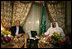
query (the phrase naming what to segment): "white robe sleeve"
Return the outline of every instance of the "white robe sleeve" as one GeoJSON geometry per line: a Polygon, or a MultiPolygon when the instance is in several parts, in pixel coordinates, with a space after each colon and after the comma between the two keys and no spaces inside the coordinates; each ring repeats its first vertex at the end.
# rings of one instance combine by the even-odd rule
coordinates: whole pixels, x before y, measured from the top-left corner
{"type": "Polygon", "coordinates": [[[48,29],[46,33],[45,31],[45,35],[48,35],[50,31],[50,29],[48,29]]]}
{"type": "Polygon", "coordinates": [[[64,38],[65,35],[61,27],[60,30],[61,31],[60,33],[64,38]]]}

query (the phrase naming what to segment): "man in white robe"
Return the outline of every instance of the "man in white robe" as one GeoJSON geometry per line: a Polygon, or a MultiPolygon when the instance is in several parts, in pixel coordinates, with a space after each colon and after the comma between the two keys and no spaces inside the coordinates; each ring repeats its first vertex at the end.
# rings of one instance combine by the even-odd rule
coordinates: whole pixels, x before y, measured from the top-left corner
{"type": "Polygon", "coordinates": [[[51,26],[47,31],[47,33],[46,31],[44,35],[52,36],[54,32],[58,32],[60,34],[64,37],[65,37],[65,35],[61,27],[59,27],[57,22],[53,22],[52,21],[51,26]]]}

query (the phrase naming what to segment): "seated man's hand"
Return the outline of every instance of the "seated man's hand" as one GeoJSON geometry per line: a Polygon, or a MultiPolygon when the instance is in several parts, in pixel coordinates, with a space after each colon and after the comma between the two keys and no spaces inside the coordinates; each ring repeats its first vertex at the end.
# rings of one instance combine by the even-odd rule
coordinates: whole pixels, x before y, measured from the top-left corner
{"type": "Polygon", "coordinates": [[[51,36],[48,36],[47,38],[47,42],[51,42],[52,38],[51,40],[51,36]]]}
{"type": "Polygon", "coordinates": [[[21,37],[22,35],[23,34],[18,34],[17,37],[21,37]]]}
{"type": "Polygon", "coordinates": [[[45,37],[47,35],[43,34],[42,33],[42,37],[45,37]]]}

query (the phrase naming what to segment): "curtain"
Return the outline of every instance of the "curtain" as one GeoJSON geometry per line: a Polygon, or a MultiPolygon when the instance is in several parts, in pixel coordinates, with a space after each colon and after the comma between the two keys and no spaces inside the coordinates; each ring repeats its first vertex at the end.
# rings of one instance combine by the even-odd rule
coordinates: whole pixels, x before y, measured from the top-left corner
{"type": "Polygon", "coordinates": [[[54,3],[55,4],[51,4],[47,3],[47,6],[49,10],[49,12],[51,15],[54,21],[58,22],[58,25],[63,29],[65,29],[65,1],[61,1],[63,2],[60,2],[56,4],[54,3]]]}
{"type": "Polygon", "coordinates": [[[29,13],[32,3],[21,3],[20,1],[16,1],[14,4],[13,11],[13,18],[12,25],[14,26],[15,25],[15,21],[18,20],[20,21],[20,25],[24,24],[24,22],[29,13]]]}
{"type": "Polygon", "coordinates": [[[12,8],[10,2],[11,1],[1,1],[1,23],[4,25],[2,26],[6,28],[11,27],[11,23],[12,17],[11,19],[12,15],[12,8]]]}
{"type": "Polygon", "coordinates": [[[33,4],[30,12],[28,18],[25,23],[23,27],[23,28],[25,32],[26,33],[30,33],[32,31],[37,31],[37,35],[39,35],[39,30],[40,20],[42,9],[42,5],[38,4],[33,4]]]}
{"type": "Polygon", "coordinates": [[[3,27],[8,28],[15,25],[15,21],[18,20],[20,21],[20,25],[24,24],[25,19],[26,20],[31,8],[32,3],[22,3],[19,1],[15,1],[13,7],[13,12],[12,10],[12,6],[11,1],[1,1],[1,17],[2,21],[1,22],[3,25],[3,27]]]}

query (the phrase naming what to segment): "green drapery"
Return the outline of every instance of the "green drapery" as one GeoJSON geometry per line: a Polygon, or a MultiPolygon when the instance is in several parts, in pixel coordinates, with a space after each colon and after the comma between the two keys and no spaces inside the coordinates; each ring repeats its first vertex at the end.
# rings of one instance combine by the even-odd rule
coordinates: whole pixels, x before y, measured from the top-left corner
{"type": "Polygon", "coordinates": [[[41,35],[46,32],[46,16],[45,15],[46,9],[44,4],[42,8],[42,13],[40,26],[40,35],[41,35]]]}

